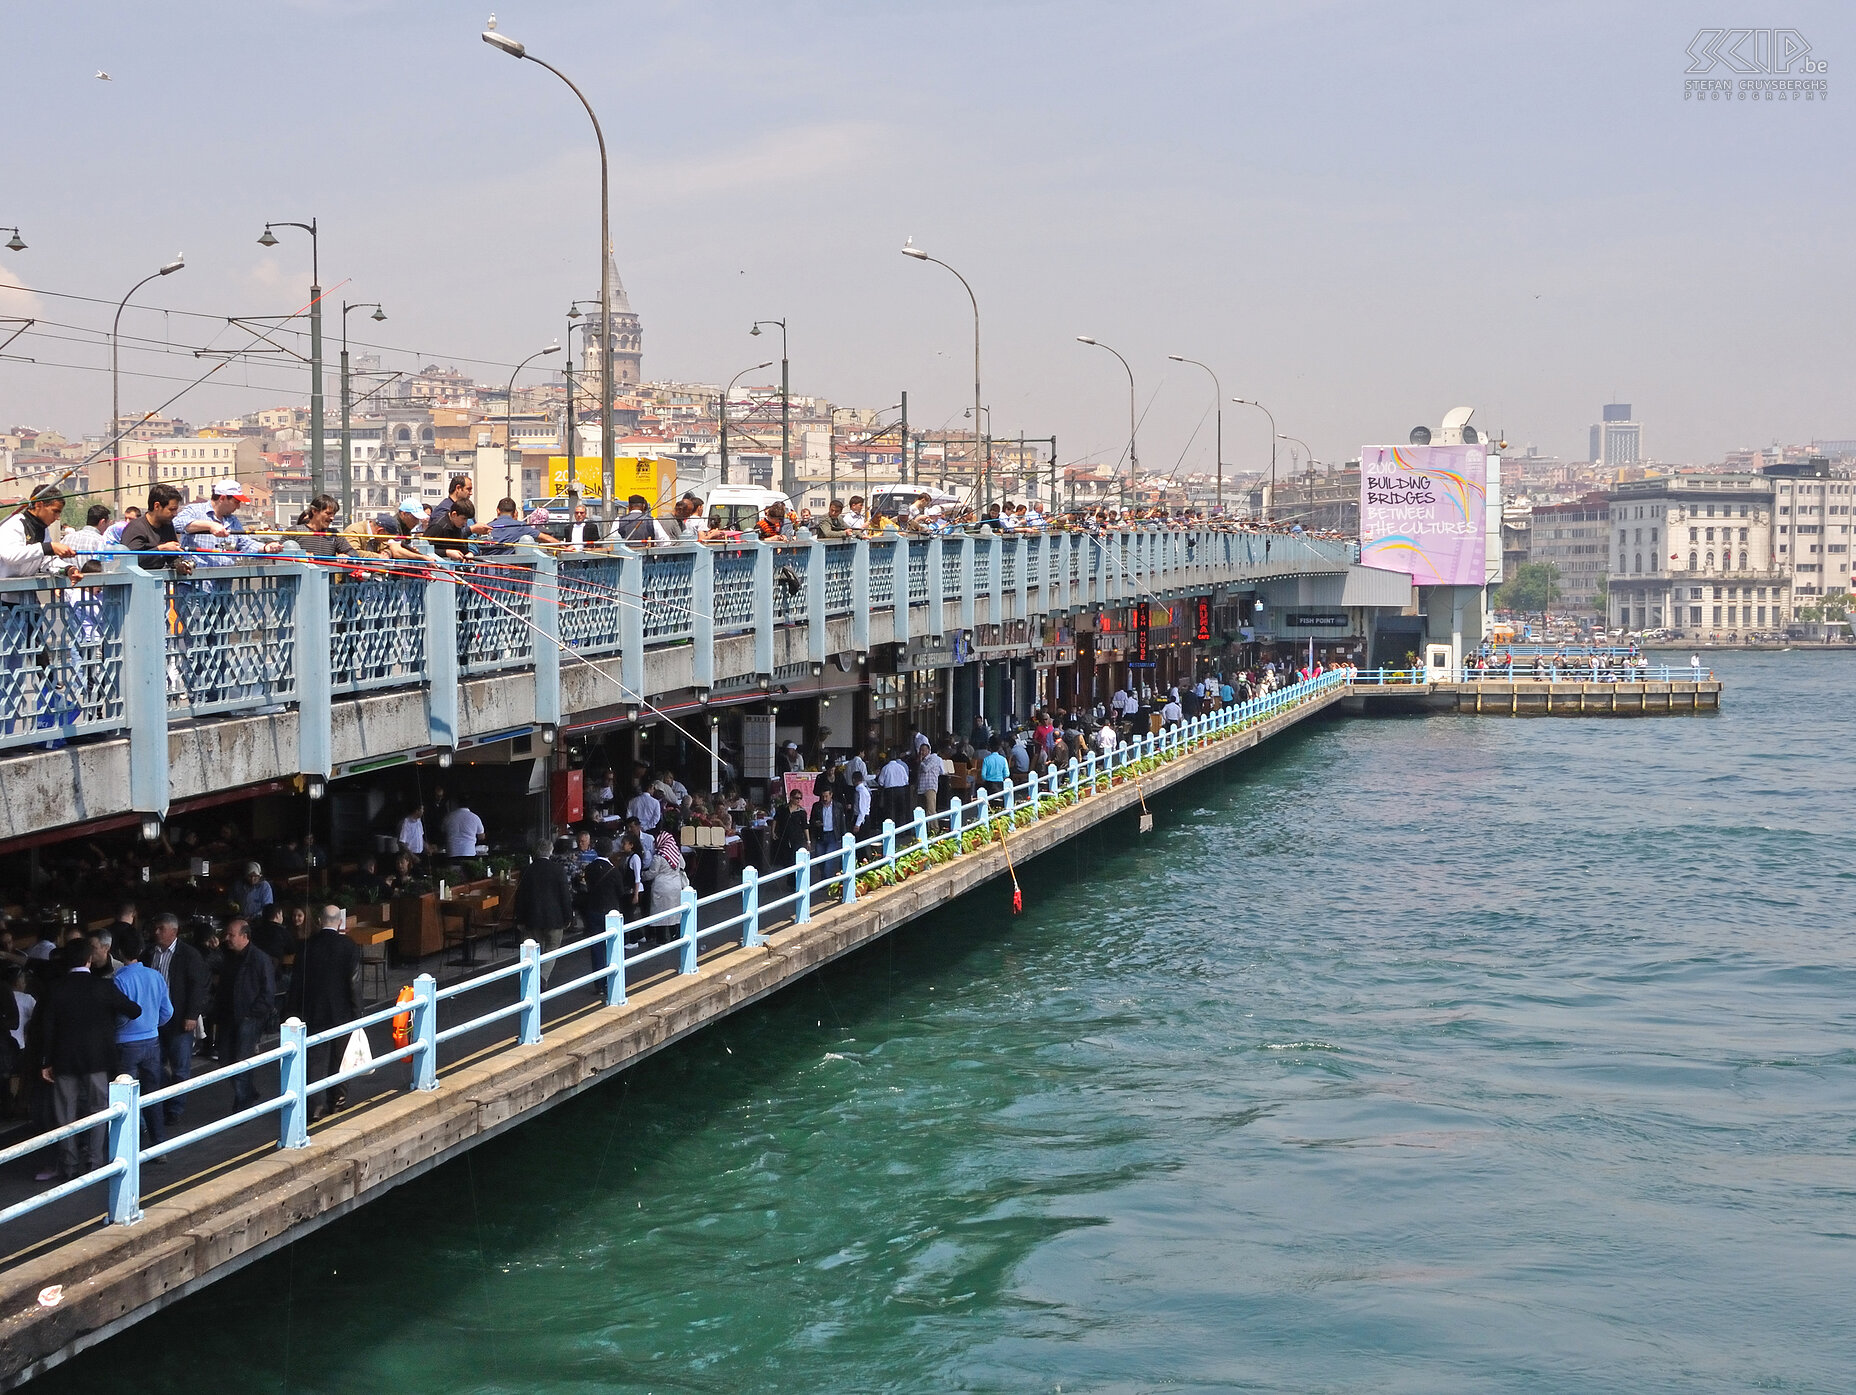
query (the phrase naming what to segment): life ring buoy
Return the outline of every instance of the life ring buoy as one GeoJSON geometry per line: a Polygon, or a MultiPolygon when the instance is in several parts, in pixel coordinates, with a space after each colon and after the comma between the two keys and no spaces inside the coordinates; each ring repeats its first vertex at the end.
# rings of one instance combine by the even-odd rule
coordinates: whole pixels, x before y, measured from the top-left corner
{"type": "MultiPolygon", "coordinates": [[[[403,1048],[410,1045],[412,1037],[412,1013],[406,1012],[395,1015],[392,1021],[392,1040],[396,1048],[403,1048]]],[[[408,985],[401,988],[396,999],[396,1006],[410,1004],[416,1000],[412,986],[408,985]]]]}

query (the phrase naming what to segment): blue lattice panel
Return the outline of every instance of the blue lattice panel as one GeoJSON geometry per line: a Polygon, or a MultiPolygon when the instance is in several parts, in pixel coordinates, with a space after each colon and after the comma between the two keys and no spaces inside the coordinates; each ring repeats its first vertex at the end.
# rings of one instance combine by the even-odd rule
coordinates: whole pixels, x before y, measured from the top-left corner
{"type": "Polygon", "coordinates": [[[198,716],[277,705],[293,699],[296,693],[296,625],[297,577],[275,573],[228,575],[228,568],[214,568],[209,579],[180,579],[168,581],[169,615],[167,686],[169,708],[198,716]]]}
{"type": "Polygon", "coordinates": [[[459,672],[476,673],[526,665],[533,655],[534,632],[531,626],[533,605],[533,572],[529,567],[497,567],[493,573],[479,578],[461,577],[457,588],[456,607],[459,672]]]}
{"type": "Polygon", "coordinates": [[[911,539],[907,541],[909,551],[908,591],[910,604],[924,604],[929,600],[928,566],[930,544],[927,540],[911,539]]]}
{"type": "Polygon", "coordinates": [[[563,644],[588,656],[616,652],[621,645],[621,561],[614,557],[562,557],[559,569],[559,599],[558,632],[563,644]]]}
{"type": "Polygon", "coordinates": [[[426,582],[418,577],[370,577],[332,582],[330,590],[331,692],[346,693],[422,683],[425,677],[426,582]]]}
{"type": "Polygon", "coordinates": [[[125,725],[122,679],[123,632],[128,590],[120,585],[8,590],[0,607],[0,748],[119,729],[125,725]]]}
{"type": "Polygon", "coordinates": [[[826,548],[825,601],[827,616],[849,614],[852,609],[853,580],[856,545],[852,543],[827,543],[826,548]]]}
{"type": "Polygon", "coordinates": [[[754,587],[755,555],[750,552],[721,552],[714,556],[713,613],[716,632],[752,628],[754,622],[754,587]]]}
{"type": "Polygon", "coordinates": [[[905,545],[900,542],[872,541],[869,545],[869,602],[872,607],[894,606],[895,557],[898,547],[905,545]]]}
{"type": "Polygon", "coordinates": [[[694,557],[687,553],[646,553],[643,563],[644,634],[647,640],[670,640],[688,638],[692,631],[691,605],[694,557]]]}
{"type": "Polygon", "coordinates": [[[807,583],[811,548],[780,548],[775,561],[774,605],[776,624],[801,624],[809,620],[809,592],[807,583]],[[786,583],[779,574],[786,568],[797,574],[799,582],[797,588],[786,583]]]}

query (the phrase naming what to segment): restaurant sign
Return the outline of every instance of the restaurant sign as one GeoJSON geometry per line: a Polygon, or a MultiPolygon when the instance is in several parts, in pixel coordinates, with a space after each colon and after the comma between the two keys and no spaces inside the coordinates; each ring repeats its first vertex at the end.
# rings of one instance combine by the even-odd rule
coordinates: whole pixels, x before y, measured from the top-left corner
{"type": "Polygon", "coordinates": [[[1284,615],[1285,626],[1292,628],[1348,628],[1352,622],[1346,612],[1289,612],[1284,615]]]}

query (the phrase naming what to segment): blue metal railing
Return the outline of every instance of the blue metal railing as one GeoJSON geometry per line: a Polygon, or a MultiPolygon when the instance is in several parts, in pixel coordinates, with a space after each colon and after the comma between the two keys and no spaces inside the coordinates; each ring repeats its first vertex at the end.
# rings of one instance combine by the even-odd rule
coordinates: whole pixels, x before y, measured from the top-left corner
{"type": "Polygon", "coordinates": [[[167,694],[169,710],[179,715],[207,716],[282,704],[295,698],[298,576],[269,567],[248,564],[204,568],[193,578],[168,580],[167,694]]]}
{"type": "Polygon", "coordinates": [[[1544,665],[1536,672],[1532,661],[1512,667],[1426,669],[1422,667],[1364,670],[1354,671],[1351,681],[1358,686],[1417,686],[1429,683],[1467,683],[1488,682],[1511,683],[1552,682],[1617,683],[1713,681],[1713,669],[1674,665],[1614,665],[1594,671],[1590,664],[1544,665]]]}
{"type": "Polygon", "coordinates": [[[622,560],[615,556],[579,554],[559,558],[558,585],[559,604],[558,631],[561,642],[587,657],[618,652],[623,636],[621,593],[622,560]]]}
{"type": "Polygon", "coordinates": [[[127,579],[104,577],[82,588],[28,579],[0,581],[0,749],[119,729],[126,719],[123,673],[123,650],[129,597],[127,579]]]}
{"type": "Polygon", "coordinates": [[[440,988],[430,973],[415,977],[412,1002],[384,1005],[312,1036],[296,1018],[284,1021],[276,1047],[145,1095],[131,1076],[116,1078],[105,1109],[0,1151],[0,1167],[101,1127],[107,1130],[108,1162],[0,1211],[0,1226],[94,1185],[109,1184],[108,1222],[123,1225],[140,1219],[141,1166],[269,1115],[277,1115],[279,1148],[307,1147],[310,1097],[403,1061],[410,1063],[410,1090],[437,1089],[441,1047],[479,1030],[517,1018],[515,1046],[534,1045],[543,1039],[543,1005],[574,991],[597,986],[607,1007],[625,1005],[627,974],[634,969],[670,967],[677,975],[695,975],[703,951],[726,941],[747,949],[764,943],[772,922],[788,909],[798,925],[832,904],[853,905],[860,896],[1008,838],[1013,831],[1107,792],[1209,744],[1240,733],[1343,688],[1348,675],[1340,670],[1166,728],[1008,784],[995,796],[982,789],[970,807],[955,797],[946,810],[898,825],[886,818],[880,832],[859,841],[847,833],[838,847],[813,855],[800,851],[794,864],[763,876],[748,866],[739,885],[701,897],[686,887],[677,906],[627,924],[614,912],[601,930],[544,953],[533,939],[522,943],[516,963],[440,988]],[[252,1104],[152,1145],[140,1142],[141,1113],[207,1087],[240,1079],[261,1092],[252,1104]],[[410,1017],[408,1044],[375,1057],[365,1066],[312,1080],[308,1076],[309,1051],[403,1015],[410,1017]],[[513,981],[513,999],[440,1030],[437,1017],[442,1003],[513,981]],[[594,967],[573,979],[543,988],[541,968],[593,947],[594,967]],[[655,927],[676,931],[667,943],[625,953],[626,934],[655,927]],[[275,1089],[262,1089],[256,1077],[277,1067],[275,1089]],[[719,918],[703,925],[704,910],[719,918]]]}
{"type": "Polygon", "coordinates": [[[330,587],[330,673],[332,693],[351,693],[420,682],[425,672],[426,583],[423,579],[382,575],[340,581],[330,587]]]}

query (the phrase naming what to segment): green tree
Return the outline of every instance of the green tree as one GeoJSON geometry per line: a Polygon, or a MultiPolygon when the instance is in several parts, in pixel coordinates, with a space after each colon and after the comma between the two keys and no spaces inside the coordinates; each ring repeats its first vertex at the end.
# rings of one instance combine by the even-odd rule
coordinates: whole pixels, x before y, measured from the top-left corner
{"type": "Polygon", "coordinates": [[[1596,582],[1595,599],[1594,603],[1597,610],[1601,612],[1608,612],[1608,574],[1600,574],[1596,582]]]}
{"type": "Polygon", "coordinates": [[[1544,611],[1561,596],[1558,567],[1550,563],[1524,563],[1517,568],[1515,575],[1502,586],[1498,594],[1499,603],[1503,608],[1526,613],[1544,611]]]}

